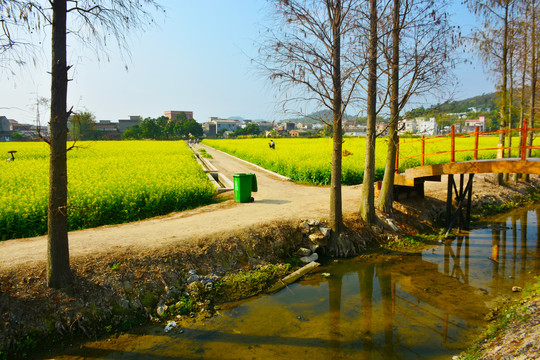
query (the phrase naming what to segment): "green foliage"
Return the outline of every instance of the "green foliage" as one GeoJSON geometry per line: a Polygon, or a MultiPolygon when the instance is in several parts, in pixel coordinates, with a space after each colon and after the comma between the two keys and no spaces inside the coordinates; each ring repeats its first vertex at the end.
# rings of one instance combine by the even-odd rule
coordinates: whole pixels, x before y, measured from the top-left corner
{"type": "MultiPolygon", "coordinates": [[[[168,119],[165,115],[155,119],[153,118],[147,118],[142,121],[140,125],[135,125],[139,128],[131,130],[128,135],[123,136],[123,139],[153,139],[157,140],[176,139],[201,138],[203,135],[202,125],[193,119],[187,119],[186,114],[183,112],[174,119],[168,119]]],[[[128,130],[132,128],[131,126],[128,130]]]]}
{"type": "MultiPolygon", "coordinates": [[[[68,152],[69,181],[68,186],[68,225],[70,230],[75,230],[109,224],[114,224],[138,220],[211,203],[215,194],[215,189],[208,179],[184,142],[154,142],[140,141],[110,142],[105,141],[90,143],[80,142],[81,147],[68,152]]],[[[44,143],[18,143],[17,161],[0,163],[0,239],[5,239],[43,235],[47,232],[48,167],[49,163],[48,145],[44,143]]],[[[12,144],[0,143],[0,154],[12,149],[12,144]]]]}
{"type": "Polygon", "coordinates": [[[251,123],[253,124],[249,124],[245,127],[237,130],[233,132],[233,136],[234,136],[257,135],[261,133],[261,132],[258,125],[251,123]]]}
{"type": "Polygon", "coordinates": [[[202,156],[204,158],[208,158],[212,159],[213,158],[212,155],[208,154],[208,152],[204,149],[199,149],[200,156],[202,156]]]}
{"type": "Polygon", "coordinates": [[[191,298],[187,297],[181,297],[176,303],[170,306],[169,307],[170,311],[168,311],[172,314],[185,315],[195,311],[197,308],[196,302],[191,298]]]}
{"type": "Polygon", "coordinates": [[[231,300],[235,300],[252,296],[259,293],[289,272],[289,265],[275,265],[269,264],[255,270],[245,271],[227,275],[221,279],[219,286],[216,287],[216,295],[220,300],[220,302],[225,302],[231,300]]]}
{"type": "Polygon", "coordinates": [[[134,125],[129,127],[128,127],[124,133],[122,135],[122,140],[138,140],[142,139],[142,131],[139,125],[134,125]]]}
{"type": "Polygon", "coordinates": [[[71,125],[70,135],[72,139],[79,140],[95,140],[101,137],[101,132],[96,129],[96,123],[94,114],[90,112],[87,111],[83,112],[79,112],[75,113],[70,117],[69,121],[71,125]]]}

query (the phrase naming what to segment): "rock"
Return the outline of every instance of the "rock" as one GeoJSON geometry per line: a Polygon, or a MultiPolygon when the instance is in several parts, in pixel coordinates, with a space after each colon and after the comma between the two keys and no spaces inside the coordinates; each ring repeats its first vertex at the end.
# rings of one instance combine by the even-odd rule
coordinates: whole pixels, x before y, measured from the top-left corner
{"type": "Polygon", "coordinates": [[[319,247],[320,246],[316,244],[312,244],[309,246],[312,253],[315,253],[319,247]]]}
{"type": "Polygon", "coordinates": [[[190,278],[187,279],[187,283],[190,284],[194,282],[200,281],[200,277],[198,275],[194,274],[188,277],[190,278]]]}
{"type": "Polygon", "coordinates": [[[322,246],[323,247],[327,245],[328,243],[328,239],[321,233],[317,233],[309,235],[309,239],[316,245],[322,246]]]}
{"type": "Polygon", "coordinates": [[[307,264],[308,263],[315,261],[318,259],[318,254],[316,253],[314,253],[309,256],[303,257],[300,258],[300,261],[307,264]]]}
{"type": "Polygon", "coordinates": [[[124,309],[129,309],[130,305],[129,301],[125,298],[123,297],[118,301],[118,305],[124,309]]]}
{"type": "Polygon", "coordinates": [[[174,321],[169,321],[165,327],[164,331],[167,332],[168,332],[174,328],[178,327],[177,326],[176,322],[174,321]]]}
{"type": "Polygon", "coordinates": [[[310,249],[304,248],[300,248],[296,253],[298,256],[303,257],[311,255],[312,251],[310,249]]]}
{"type": "Polygon", "coordinates": [[[161,316],[167,311],[168,307],[168,306],[163,303],[163,301],[160,301],[157,306],[157,307],[156,311],[159,316],[161,316]]]}
{"type": "Polygon", "coordinates": [[[522,290],[522,288],[517,286],[513,286],[515,287],[512,287],[512,292],[521,292],[522,290]]]}
{"type": "Polygon", "coordinates": [[[401,230],[399,228],[392,219],[386,218],[385,221],[390,227],[393,231],[398,232],[401,230]]]}
{"type": "Polygon", "coordinates": [[[331,235],[331,233],[332,229],[327,227],[320,227],[319,229],[321,233],[327,240],[330,239],[331,235]]]}
{"type": "Polygon", "coordinates": [[[189,270],[188,275],[192,276],[193,275],[197,275],[197,271],[193,269],[191,270],[189,270]]]}
{"type": "Polygon", "coordinates": [[[320,222],[316,220],[312,219],[311,219],[307,221],[308,225],[311,226],[319,226],[320,224],[320,222]]]}

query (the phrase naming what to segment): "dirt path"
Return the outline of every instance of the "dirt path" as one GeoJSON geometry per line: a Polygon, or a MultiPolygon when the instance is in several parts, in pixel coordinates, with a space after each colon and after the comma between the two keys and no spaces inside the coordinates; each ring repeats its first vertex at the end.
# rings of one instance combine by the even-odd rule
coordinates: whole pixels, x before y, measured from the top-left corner
{"type": "MultiPolygon", "coordinates": [[[[69,237],[71,258],[94,257],[124,253],[128,251],[135,253],[192,242],[194,246],[198,238],[277,220],[285,220],[295,218],[316,218],[327,217],[329,212],[329,188],[295,184],[277,177],[230,156],[203,145],[198,145],[206,148],[213,157],[211,162],[232,181],[232,173],[256,173],[259,191],[253,194],[255,203],[236,203],[230,199],[224,202],[188,211],[175,213],[138,222],[70,232],[69,237]]],[[[0,243],[0,272],[26,265],[45,264],[46,254],[46,236],[33,238],[9,240],[0,243]]],[[[360,186],[343,187],[343,205],[344,213],[351,213],[358,210],[360,186]]]]}

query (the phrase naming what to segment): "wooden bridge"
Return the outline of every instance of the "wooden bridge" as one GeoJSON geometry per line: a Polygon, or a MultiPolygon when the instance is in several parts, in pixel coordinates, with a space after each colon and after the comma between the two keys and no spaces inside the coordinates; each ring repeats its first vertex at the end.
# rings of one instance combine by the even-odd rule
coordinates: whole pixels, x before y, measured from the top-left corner
{"type": "Polygon", "coordinates": [[[396,199],[402,191],[408,191],[412,188],[423,197],[425,181],[441,181],[441,175],[448,175],[448,186],[446,212],[446,219],[449,233],[457,220],[460,227],[467,228],[470,218],[473,179],[475,174],[481,173],[508,174],[535,174],[540,175],[540,158],[531,156],[533,150],[540,149],[540,146],[533,146],[534,133],[540,129],[527,128],[527,122],[525,119],[522,128],[480,132],[477,127],[474,133],[456,133],[453,125],[450,134],[446,135],[411,140],[398,142],[396,161],[396,169],[399,169],[400,161],[420,160],[420,166],[410,168],[401,173],[396,170],[394,185],[396,199]],[[505,147],[501,143],[496,147],[479,147],[480,137],[495,136],[502,133],[509,139],[505,147]],[[400,157],[400,144],[417,143],[421,148],[421,153],[400,157]],[[464,148],[456,149],[455,138],[474,137],[474,148],[464,148]],[[439,151],[426,153],[426,144],[440,143],[439,147],[447,147],[442,143],[450,141],[450,150],[439,151]],[[451,161],[436,164],[426,165],[426,158],[437,156],[449,156],[451,161]],[[479,159],[479,152],[492,152],[496,151],[496,158],[479,159]],[[512,134],[519,134],[519,146],[511,146],[512,134]],[[457,161],[455,156],[460,153],[464,153],[470,160],[457,161]],[[460,175],[459,190],[454,179],[454,175],[460,175]],[[453,214],[453,193],[458,207],[453,214]],[[463,220],[462,207],[466,205],[466,216],[463,220]],[[464,189],[464,177],[467,173],[468,180],[464,189]],[[512,157],[512,151],[516,152],[517,157],[512,157]]]}

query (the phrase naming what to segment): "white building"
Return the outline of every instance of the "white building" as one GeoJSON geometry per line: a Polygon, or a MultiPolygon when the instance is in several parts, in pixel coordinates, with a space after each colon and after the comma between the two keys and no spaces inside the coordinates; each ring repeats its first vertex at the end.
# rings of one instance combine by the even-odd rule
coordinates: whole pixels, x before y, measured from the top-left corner
{"type": "Polygon", "coordinates": [[[429,118],[429,120],[425,120],[425,118],[420,118],[423,120],[417,119],[417,126],[416,133],[421,135],[432,136],[437,135],[438,133],[438,126],[436,122],[435,118],[429,118]]]}

